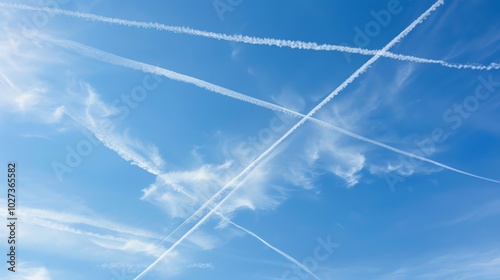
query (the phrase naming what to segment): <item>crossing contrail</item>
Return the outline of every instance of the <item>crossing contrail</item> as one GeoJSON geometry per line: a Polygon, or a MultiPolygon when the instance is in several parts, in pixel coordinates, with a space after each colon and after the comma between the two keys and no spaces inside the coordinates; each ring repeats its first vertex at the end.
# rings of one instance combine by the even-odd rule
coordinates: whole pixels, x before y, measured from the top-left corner
{"type": "MultiPolygon", "coordinates": [[[[170,185],[171,185],[174,190],[196,201],[200,201],[194,195],[190,193],[182,186],[173,182],[167,182],[163,179],[163,175],[161,171],[153,166],[152,162],[132,152],[130,148],[125,144],[121,142],[116,142],[109,139],[114,137],[108,134],[104,137],[98,128],[92,125],[90,120],[84,120],[72,114],[67,113],[69,117],[84,126],[92,132],[93,132],[97,139],[107,147],[114,151],[126,161],[130,161],[135,165],[144,170],[158,177],[170,185]]],[[[295,259],[282,251],[274,247],[255,234],[241,226],[231,221],[222,214],[218,212],[217,213],[222,219],[255,237],[265,245],[282,255],[289,260],[303,269],[317,279],[319,279],[315,274],[310,271],[303,265],[295,259]]],[[[160,241],[155,247],[156,248],[160,246],[172,236],[176,232],[190,220],[193,215],[187,219],[167,236],[160,241]]]]}
{"type": "Polygon", "coordinates": [[[232,35],[195,29],[183,26],[174,26],[153,22],[144,22],[103,16],[90,13],[86,13],[55,8],[33,6],[9,2],[0,2],[0,7],[5,8],[33,11],[44,12],[51,14],[67,16],[92,21],[138,28],[151,29],[208,38],[232,42],[259,45],[282,47],[297,49],[321,51],[334,51],[350,53],[371,56],[378,54],[385,57],[403,61],[408,61],[420,63],[424,63],[437,64],[446,67],[458,69],[487,70],[500,69],[500,63],[492,63],[488,65],[474,64],[466,64],[450,63],[443,60],[439,60],[423,58],[408,55],[396,54],[388,51],[380,53],[380,50],[374,50],[330,44],[320,44],[313,42],[309,42],[258,37],[242,35],[232,35]]]}
{"type": "MultiPolygon", "coordinates": [[[[223,192],[230,189],[233,184],[237,182],[240,178],[245,177],[251,173],[258,164],[267,160],[269,154],[291,134],[307,120],[313,116],[316,112],[363,73],[376,61],[382,56],[378,53],[355,71],[355,72],[313,109],[267,149],[231,180],[220,190],[205,203],[199,210],[209,207],[212,202],[219,197],[223,197],[214,207],[189,230],[173,244],[159,257],[149,266],[133,279],[136,280],[142,277],[163,258],[167,255],[174,249],[186,238],[198,228],[237,190],[242,186],[241,182],[230,190],[224,197],[223,192]]],[[[425,20],[430,14],[440,6],[444,4],[444,0],[439,0],[434,4],[419,17],[414,21],[397,36],[388,43],[380,52],[385,52],[397,43],[419,24],[425,20]]]]}
{"type": "MultiPolygon", "coordinates": [[[[242,101],[275,111],[280,113],[284,113],[296,117],[305,118],[305,115],[275,104],[240,93],[208,82],[194,77],[172,71],[167,69],[122,57],[72,41],[40,37],[45,40],[83,55],[89,57],[108,63],[148,73],[166,77],[170,79],[194,85],[198,87],[242,101]]],[[[328,122],[311,117],[307,117],[308,120],[321,126],[338,132],[345,135],[377,146],[399,154],[427,162],[445,169],[465,175],[479,179],[500,184],[500,181],[473,174],[412,153],[407,152],[380,142],[365,137],[336,126],[328,122]]],[[[152,172],[152,174],[158,175],[158,171],[152,172]]]]}

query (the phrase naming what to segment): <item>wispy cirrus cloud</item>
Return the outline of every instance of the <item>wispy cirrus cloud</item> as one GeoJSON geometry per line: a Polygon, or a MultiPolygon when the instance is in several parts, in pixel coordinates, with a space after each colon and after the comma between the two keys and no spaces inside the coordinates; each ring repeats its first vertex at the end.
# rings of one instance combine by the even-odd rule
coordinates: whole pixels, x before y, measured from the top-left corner
{"type": "Polygon", "coordinates": [[[26,262],[22,262],[18,264],[20,269],[14,273],[7,274],[3,279],[10,280],[49,280],[53,279],[50,272],[46,267],[26,262]]]}
{"type": "Polygon", "coordinates": [[[51,210],[23,207],[19,212],[20,217],[33,218],[60,223],[61,224],[84,225],[88,227],[92,227],[103,230],[107,232],[112,232],[120,234],[134,236],[151,239],[161,239],[161,235],[156,233],[148,232],[148,231],[131,227],[100,218],[60,212],[51,210]]]}
{"type": "Polygon", "coordinates": [[[194,263],[187,266],[190,268],[209,269],[215,269],[215,265],[212,263],[194,263]]]}
{"type": "Polygon", "coordinates": [[[481,252],[471,251],[460,251],[456,252],[452,252],[432,258],[430,260],[411,266],[405,266],[395,270],[385,275],[375,278],[378,279],[396,280],[401,279],[494,279],[500,274],[500,254],[496,251],[481,252]]]}
{"type": "MultiPolygon", "coordinates": [[[[230,161],[219,165],[205,164],[197,168],[191,170],[166,172],[157,177],[155,182],[143,190],[143,195],[141,199],[152,203],[165,210],[171,217],[178,218],[185,218],[194,212],[197,206],[206,201],[220,189],[240,168],[234,165],[233,166],[230,161]]],[[[279,186],[271,183],[276,176],[262,169],[256,172],[254,176],[247,181],[248,188],[239,192],[238,196],[233,199],[220,209],[221,213],[228,214],[240,209],[259,210],[267,210],[272,209],[278,205],[283,200],[284,196],[279,186]]]]}
{"type": "Polygon", "coordinates": [[[114,117],[120,113],[118,109],[101,101],[100,97],[90,85],[86,83],[81,83],[81,92],[77,94],[73,93],[73,100],[63,107],[63,112],[79,125],[92,132],[98,140],[110,149],[114,151],[121,157],[132,164],[136,165],[152,174],[157,175],[161,174],[164,164],[157,147],[151,144],[145,144],[140,141],[129,136],[127,131],[121,133],[116,130],[110,118],[114,117]]]}
{"type": "Polygon", "coordinates": [[[40,41],[34,38],[23,36],[22,28],[14,19],[20,17],[11,11],[3,10],[0,13],[1,17],[0,52],[0,107],[2,110],[2,114],[15,114],[16,117],[26,119],[32,122],[45,123],[51,124],[59,122],[62,116],[57,96],[61,93],[49,82],[42,78],[50,76],[48,69],[52,69],[55,67],[64,63],[64,59],[61,55],[56,55],[57,51],[40,43],[40,41]]]}
{"type": "Polygon", "coordinates": [[[466,223],[470,223],[477,222],[491,217],[500,216],[500,200],[495,200],[482,205],[481,205],[475,209],[456,218],[451,220],[451,221],[443,224],[442,226],[449,226],[461,224],[466,223]]]}

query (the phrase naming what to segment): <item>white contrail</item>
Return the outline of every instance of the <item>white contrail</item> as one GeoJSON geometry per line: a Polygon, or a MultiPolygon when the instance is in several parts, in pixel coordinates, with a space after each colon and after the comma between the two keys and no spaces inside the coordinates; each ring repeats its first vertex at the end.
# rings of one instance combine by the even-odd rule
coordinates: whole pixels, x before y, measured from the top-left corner
{"type": "Polygon", "coordinates": [[[111,221],[76,215],[48,210],[39,209],[33,208],[24,208],[19,211],[19,215],[25,217],[29,217],[38,218],[46,220],[51,220],[55,221],[59,223],[76,224],[82,224],[88,226],[99,228],[109,231],[113,231],[122,234],[127,234],[145,238],[160,240],[163,237],[159,234],[154,233],[139,229],[131,228],[111,221]]]}
{"type": "Polygon", "coordinates": [[[500,63],[490,63],[489,65],[473,64],[468,64],[450,63],[443,60],[430,59],[417,57],[408,55],[397,54],[390,52],[386,52],[388,53],[381,55],[393,59],[404,61],[410,61],[420,63],[438,64],[450,68],[460,69],[483,70],[493,70],[500,69],[500,63]]]}
{"type": "Polygon", "coordinates": [[[123,145],[122,141],[103,129],[92,124],[90,120],[86,119],[80,117],[75,115],[67,110],[64,110],[65,114],[75,121],[77,123],[81,125],[93,133],[96,138],[108,148],[116,152],[120,157],[134,165],[138,166],[142,169],[154,175],[160,175],[161,173],[160,169],[149,162],[141,155],[131,149],[127,146],[123,145]]]}
{"type": "Polygon", "coordinates": [[[249,230],[233,222],[229,219],[225,217],[218,213],[217,213],[221,218],[229,223],[234,226],[252,236],[273,250],[301,268],[312,276],[319,280],[320,278],[317,276],[309,269],[304,265],[298,261],[294,258],[277,248],[267,242],[256,234],[249,230]]]}
{"type": "Polygon", "coordinates": [[[0,2],[0,7],[33,11],[38,11],[78,18],[86,20],[113,24],[139,28],[152,29],[208,38],[233,42],[260,45],[283,47],[298,49],[322,51],[335,51],[351,53],[372,56],[378,53],[382,56],[403,61],[410,61],[420,63],[425,63],[438,64],[446,67],[460,69],[485,70],[500,69],[500,63],[491,63],[490,65],[472,64],[459,64],[451,63],[441,60],[429,59],[406,55],[392,53],[387,51],[380,54],[380,50],[372,50],[360,48],[329,44],[320,44],[313,42],[307,42],[292,40],[287,40],[268,38],[263,38],[241,35],[231,35],[220,33],[205,31],[182,26],[173,26],[152,22],[142,22],[138,21],[107,17],[89,13],[85,13],[55,8],[39,7],[15,3],[5,2],[0,2]]]}
{"type": "Polygon", "coordinates": [[[51,221],[35,217],[23,216],[22,221],[26,223],[35,225],[58,231],[66,232],[79,235],[84,235],[90,237],[96,238],[113,241],[124,242],[130,241],[129,239],[118,237],[111,235],[105,235],[88,231],[79,230],[69,226],[53,221],[51,221]]]}
{"type": "MultiPolygon", "coordinates": [[[[274,143],[260,155],[205,203],[199,210],[209,207],[212,202],[220,196],[236,182],[242,177],[246,177],[247,173],[252,172],[254,167],[262,161],[265,161],[267,156],[292,133],[308,119],[313,116],[316,112],[351,83],[364,72],[368,69],[368,67],[382,56],[378,53],[365,63],[338,87],[290,129],[279,139],[274,143]]],[[[133,279],[135,280],[139,279],[143,276],[163,258],[179,245],[180,243],[204,223],[242,184],[240,183],[229,191],[227,195],[223,196],[222,200],[219,202],[202,218],[189,230],[166,250],[163,254],[137,276],[133,279]]],[[[424,20],[435,10],[440,6],[444,4],[444,0],[439,0],[434,4],[419,17],[414,21],[397,36],[386,45],[381,51],[385,52],[397,43],[419,24],[424,20]]]]}
{"type": "Polygon", "coordinates": [[[156,66],[140,62],[125,58],[96,49],[73,41],[53,39],[45,37],[39,37],[42,39],[86,56],[105,62],[116,65],[157,75],[166,77],[173,80],[192,84],[204,89],[227,96],[265,108],[276,110],[282,113],[293,114],[292,111],[268,102],[242,94],[208,82],[186,75],[178,73],[156,66]]]}
{"type": "Polygon", "coordinates": [[[5,85],[15,89],[19,89],[11,82],[11,80],[1,72],[0,73],[0,81],[5,85]]]}
{"type": "Polygon", "coordinates": [[[410,153],[388,145],[365,137],[333,125],[324,121],[319,120],[315,119],[310,120],[314,122],[336,131],[347,136],[369,143],[399,154],[420,160],[426,162],[430,163],[448,170],[455,172],[478,179],[500,184],[500,181],[493,179],[477,175],[449,166],[427,158],[410,153]]]}
{"type": "MultiPolygon", "coordinates": [[[[236,99],[278,112],[287,114],[296,117],[305,118],[305,115],[275,104],[246,95],[202,80],[159,67],[125,58],[96,49],[76,42],[65,40],[59,40],[48,38],[43,39],[60,46],[71,50],[83,55],[108,63],[121,66],[128,68],[166,77],[170,79],[195,85],[195,86],[236,99]]],[[[500,181],[472,174],[446,165],[393,147],[346,130],[325,121],[310,117],[307,117],[308,120],[322,126],[336,131],[347,136],[357,139],[406,156],[430,163],[443,168],[465,175],[484,180],[496,183],[500,183],[500,181]]],[[[159,171],[149,168],[152,174],[158,175],[159,171]]]]}

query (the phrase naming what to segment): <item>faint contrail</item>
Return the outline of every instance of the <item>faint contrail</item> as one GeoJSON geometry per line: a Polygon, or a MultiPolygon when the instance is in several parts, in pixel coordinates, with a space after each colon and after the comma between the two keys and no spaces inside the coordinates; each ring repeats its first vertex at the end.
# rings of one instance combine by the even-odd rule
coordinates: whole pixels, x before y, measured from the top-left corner
{"type": "Polygon", "coordinates": [[[106,240],[122,242],[126,242],[130,239],[108,235],[87,231],[77,229],[57,222],[53,221],[46,220],[42,218],[26,216],[22,216],[23,222],[43,227],[53,230],[66,232],[79,235],[84,235],[89,237],[98,238],[106,240]]]}
{"type": "Polygon", "coordinates": [[[403,61],[410,61],[420,63],[425,63],[438,64],[446,67],[460,69],[485,70],[500,69],[500,63],[491,63],[490,65],[472,64],[459,64],[451,63],[441,60],[429,59],[406,55],[396,54],[389,52],[384,52],[380,54],[380,50],[372,50],[360,48],[329,44],[320,44],[313,42],[307,42],[292,40],[287,40],[268,38],[264,38],[242,35],[231,35],[194,29],[189,27],[168,25],[152,22],[145,22],[108,17],[98,15],[89,13],[85,13],[55,8],[39,7],[21,4],[6,2],[2,2],[0,7],[33,11],[43,11],[48,13],[78,18],[86,20],[140,28],[151,29],[208,38],[227,41],[257,45],[262,45],[284,47],[295,49],[313,50],[320,51],[334,51],[358,54],[372,56],[378,53],[382,56],[403,61]]]}
{"type": "Polygon", "coordinates": [[[12,88],[17,89],[17,86],[14,85],[7,76],[5,76],[1,71],[0,74],[0,81],[6,86],[8,86],[12,88]]]}
{"type": "Polygon", "coordinates": [[[256,234],[249,230],[233,222],[229,219],[225,217],[218,213],[217,213],[221,218],[229,223],[234,226],[252,236],[260,241],[273,250],[301,268],[312,276],[319,280],[320,278],[317,276],[304,265],[298,261],[294,258],[277,248],[267,242],[256,234]]]}
{"type": "Polygon", "coordinates": [[[90,217],[75,215],[67,213],[58,212],[47,210],[32,208],[28,208],[24,207],[22,211],[19,211],[19,215],[23,216],[30,217],[38,218],[46,220],[51,220],[55,221],[59,223],[74,224],[82,224],[86,226],[94,227],[102,229],[119,233],[122,235],[127,234],[145,238],[160,240],[162,237],[161,235],[143,230],[133,228],[112,222],[107,220],[97,219],[90,217]]]}
{"type": "MultiPolygon", "coordinates": [[[[210,206],[211,203],[216,199],[221,196],[223,197],[221,201],[217,203],[214,207],[189,230],[166,250],[163,254],[137,276],[133,279],[138,280],[163,258],[174,249],[186,238],[191,234],[205,222],[242,184],[241,183],[231,189],[227,195],[223,196],[223,193],[227,190],[242,177],[245,177],[250,171],[250,174],[259,163],[267,160],[267,156],[292,133],[329,101],[344,89],[358,77],[368,69],[371,64],[372,64],[382,56],[378,53],[365,63],[338,87],[332,92],[321,102],[282,136],[230,181],[204,204],[199,210],[202,210],[210,206]]],[[[380,52],[385,52],[397,43],[419,24],[424,20],[435,10],[444,3],[444,0],[439,0],[434,4],[419,17],[414,21],[397,36],[386,45],[380,52]]]]}
{"type": "MultiPolygon", "coordinates": [[[[59,40],[48,38],[43,39],[86,56],[108,63],[128,68],[166,77],[170,79],[191,84],[204,89],[252,104],[296,117],[304,118],[306,115],[294,111],[278,105],[246,95],[196,78],[156,66],[125,58],[96,49],[76,42],[65,40],[59,40]]],[[[347,136],[372,144],[399,154],[427,162],[454,172],[480,179],[496,183],[500,183],[500,181],[480,176],[457,169],[421,156],[416,155],[396,148],[343,129],[325,121],[310,117],[307,117],[308,120],[322,126],[336,131],[347,136]]],[[[150,173],[157,175],[158,171],[154,171],[150,173]]]]}

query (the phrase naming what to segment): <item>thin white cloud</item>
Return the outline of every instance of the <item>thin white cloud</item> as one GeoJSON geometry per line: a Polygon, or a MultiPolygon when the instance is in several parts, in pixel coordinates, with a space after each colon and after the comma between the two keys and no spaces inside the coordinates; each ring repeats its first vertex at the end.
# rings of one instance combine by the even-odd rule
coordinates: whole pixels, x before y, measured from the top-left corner
{"type": "Polygon", "coordinates": [[[46,140],[51,140],[51,138],[47,136],[40,134],[25,134],[21,135],[21,137],[28,138],[32,138],[46,140]]]}
{"type": "Polygon", "coordinates": [[[6,275],[3,279],[8,280],[50,280],[52,279],[51,275],[49,271],[46,267],[42,266],[38,266],[31,263],[22,262],[18,264],[18,270],[14,273],[10,273],[6,275]]]}
{"type": "MultiPolygon", "coordinates": [[[[188,240],[195,245],[203,250],[210,250],[216,247],[219,242],[220,244],[220,240],[214,236],[209,234],[208,233],[199,231],[190,236],[188,240]]],[[[160,255],[162,254],[164,250],[159,254],[160,255]]]]}
{"type": "Polygon", "coordinates": [[[314,189],[315,185],[316,178],[324,174],[326,172],[319,171],[314,167],[312,167],[310,162],[303,162],[295,160],[289,162],[287,166],[284,166],[281,171],[283,175],[283,179],[291,183],[296,186],[299,186],[305,189],[314,189]]]}
{"type": "Polygon", "coordinates": [[[57,109],[60,105],[55,97],[54,91],[46,80],[40,78],[41,75],[51,71],[53,66],[59,64],[63,61],[60,56],[55,55],[52,49],[41,46],[38,41],[34,38],[30,40],[22,36],[22,32],[19,27],[14,25],[16,15],[8,11],[2,10],[0,20],[0,112],[3,114],[15,114],[17,118],[24,118],[34,122],[51,124],[60,121],[61,114],[57,109]]]}
{"type": "Polygon", "coordinates": [[[98,233],[87,231],[77,229],[64,224],[59,223],[51,220],[47,220],[38,218],[28,217],[24,217],[23,222],[43,227],[52,230],[65,232],[74,234],[87,236],[93,238],[99,238],[99,239],[115,241],[126,242],[126,239],[118,237],[111,235],[106,235],[98,233]]]}
{"type": "MultiPolygon", "coordinates": [[[[118,249],[108,248],[104,246],[100,246],[99,242],[111,242],[115,244],[125,244],[143,242],[138,240],[130,239],[108,234],[104,234],[87,230],[83,230],[66,224],[44,219],[23,216],[19,221],[21,226],[24,230],[20,232],[19,238],[25,240],[25,248],[30,252],[37,252],[35,251],[45,252],[49,250],[57,255],[79,259],[88,262],[103,260],[110,260],[117,256],[118,252],[109,251],[104,255],[104,249],[110,249],[116,251],[118,249]],[[75,249],[83,253],[80,255],[73,255],[75,249]],[[54,236],[57,236],[55,243],[54,236]]],[[[145,252],[140,252],[132,250],[132,248],[126,248],[128,253],[142,253],[142,257],[146,256],[145,252]]],[[[21,276],[24,271],[24,267],[19,267],[21,276]]],[[[124,251],[121,251],[122,256],[124,251]]]]}
{"type": "MultiPolygon", "coordinates": [[[[93,265],[110,263],[134,263],[136,269],[128,273],[128,278],[136,274],[146,267],[148,258],[155,258],[163,252],[164,248],[158,246],[149,238],[126,237],[128,233],[113,232],[112,234],[96,230],[89,230],[89,225],[60,222],[48,219],[20,215],[20,225],[24,230],[19,232],[19,238],[24,240],[23,244],[30,253],[38,251],[42,253],[49,251],[58,256],[62,256],[70,262],[75,260],[93,265]],[[75,250],[81,254],[74,254],[75,250]],[[53,236],[57,236],[56,241],[53,236]]],[[[163,276],[171,276],[180,273],[187,263],[191,263],[190,251],[184,251],[181,255],[174,251],[170,258],[163,259],[166,266],[156,270],[163,276]]],[[[24,267],[19,266],[20,270],[19,276],[26,274],[26,278],[11,278],[14,279],[35,279],[32,273],[28,274],[24,267]]],[[[53,277],[71,279],[71,277],[60,276],[66,271],[55,271],[53,277]]],[[[111,274],[118,273],[117,269],[109,267],[111,274]]]]}
{"type": "Polygon", "coordinates": [[[288,86],[283,88],[280,94],[275,96],[273,95],[272,97],[276,104],[279,104],[284,107],[292,110],[296,112],[298,112],[302,111],[305,107],[305,101],[301,95],[297,93],[294,89],[288,86]]]}
{"type": "Polygon", "coordinates": [[[395,79],[393,83],[389,88],[390,92],[398,93],[402,91],[405,87],[412,79],[413,75],[412,75],[415,69],[415,65],[411,64],[404,64],[403,67],[399,68],[396,75],[395,79]]]}
{"type": "Polygon", "coordinates": [[[471,222],[475,222],[489,217],[496,216],[500,215],[500,200],[496,200],[485,204],[480,206],[476,209],[455,219],[450,222],[442,224],[445,226],[449,226],[464,223],[471,222]]]}
{"type": "MultiPolygon", "coordinates": [[[[294,151],[291,153],[280,153],[274,161],[271,167],[268,163],[267,170],[271,170],[281,176],[276,176],[276,184],[281,185],[284,181],[292,184],[297,187],[309,190],[314,190],[317,194],[320,190],[315,187],[317,179],[326,174],[331,174],[336,176],[345,181],[345,186],[351,187],[357,184],[361,177],[361,171],[365,168],[367,160],[365,154],[366,147],[355,143],[349,142],[339,134],[314,126],[310,127],[302,128],[307,131],[292,142],[287,144],[287,151],[294,151]]],[[[286,199],[289,188],[285,187],[282,190],[276,187],[276,191],[280,192],[283,199],[286,199]]],[[[240,194],[247,190],[253,190],[253,185],[248,188],[239,189],[240,194]]],[[[238,199],[234,198],[231,201],[238,199]]]]}
{"type": "Polygon", "coordinates": [[[376,278],[381,280],[418,279],[496,279],[500,273],[500,254],[496,251],[485,251],[481,252],[469,251],[458,251],[432,258],[427,261],[420,262],[414,265],[409,265],[401,267],[387,274],[376,278]]]}
{"type": "Polygon", "coordinates": [[[138,240],[100,240],[94,239],[93,242],[101,247],[108,249],[122,251],[129,253],[137,253],[144,254],[149,256],[158,257],[162,252],[163,247],[157,247],[155,243],[146,242],[138,240]]]}
{"type": "MultiPolygon", "coordinates": [[[[226,163],[219,165],[205,164],[198,168],[186,171],[167,172],[157,177],[156,181],[148,187],[144,189],[142,199],[150,202],[165,210],[171,216],[175,218],[185,218],[194,212],[197,206],[208,200],[224,186],[230,178],[239,172],[240,167],[226,163]]],[[[253,176],[247,182],[248,188],[240,190],[238,196],[229,202],[219,210],[223,213],[230,213],[239,209],[264,210],[274,209],[282,200],[279,187],[270,185],[270,182],[275,175],[266,172],[263,168],[255,171],[253,176]]]]}
{"type": "Polygon", "coordinates": [[[188,265],[189,268],[193,268],[206,269],[215,269],[215,265],[212,263],[195,263],[188,265]]]}
{"type": "Polygon", "coordinates": [[[163,248],[157,246],[153,243],[131,238],[123,237],[130,235],[148,239],[161,239],[161,235],[157,235],[138,229],[134,229],[116,224],[112,222],[98,219],[94,220],[84,217],[44,210],[31,209],[30,208],[22,210],[18,214],[23,224],[28,224],[48,229],[52,231],[64,232],[87,237],[90,241],[99,246],[106,249],[125,251],[129,253],[143,253],[151,256],[158,257],[163,252],[163,248]],[[91,231],[79,229],[78,226],[91,227],[96,227],[96,229],[104,229],[104,232],[91,231]],[[114,234],[107,233],[108,231],[114,234]]]}
{"type": "Polygon", "coordinates": [[[143,190],[143,195],[141,199],[148,201],[164,209],[170,216],[183,218],[189,215],[193,210],[196,204],[200,203],[207,200],[220,189],[220,185],[224,183],[225,174],[234,173],[229,162],[219,165],[205,164],[196,169],[188,171],[176,171],[166,172],[157,176],[156,181],[148,187],[143,190]]]}
{"type": "Polygon", "coordinates": [[[300,49],[322,51],[337,51],[372,56],[378,53],[382,56],[403,61],[411,61],[419,63],[429,63],[436,64],[451,68],[462,69],[485,70],[500,69],[500,63],[491,63],[490,65],[468,64],[455,64],[440,60],[421,58],[413,56],[392,53],[388,51],[380,52],[380,50],[373,50],[328,44],[320,44],[312,42],[308,42],[254,37],[242,35],[231,35],[220,33],[198,30],[192,28],[180,26],[171,26],[159,23],[151,22],[142,22],[101,16],[93,14],[72,11],[61,9],[38,7],[14,3],[0,3],[0,7],[7,8],[34,11],[42,11],[54,14],[63,15],[87,20],[139,28],[154,29],[158,30],[203,37],[240,43],[284,47],[295,49],[300,49]]]}

